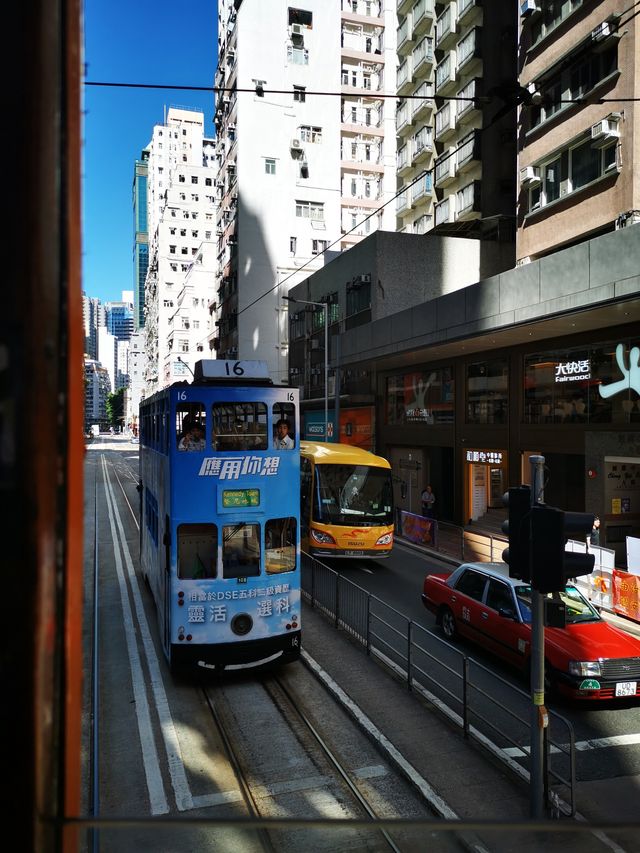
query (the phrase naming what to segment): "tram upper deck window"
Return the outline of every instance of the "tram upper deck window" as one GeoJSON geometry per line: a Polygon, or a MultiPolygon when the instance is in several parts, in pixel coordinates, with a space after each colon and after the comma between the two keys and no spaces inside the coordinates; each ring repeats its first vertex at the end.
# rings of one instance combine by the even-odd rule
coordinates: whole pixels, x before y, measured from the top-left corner
{"type": "Polygon", "coordinates": [[[215,578],[217,574],[217,549],[218,541],[216,524],[180,524],[178,528],[178,556],[177,573],[179,579],[194,579],[192,580],[215,578]]]}
{"type": "Polygon", "coordinates": [[[264,450],[268,449],[267,434],[267,408],[265,404],[260,402],[230,402],[213,404],[212,413],[212,442],[214,450],[221,451],[264,450]]]}
{"type": "Polygon", "coordinates": [[[204,451],[206,444],[205,438],[206,432],[206,410],[203,404],[198,402],[183,403],[176,406],[175,425],[175,433],[176,445],[179,450],[192,451],[204,451]]]}
{"type": "Polygon", "coordinates": [[[237,523],[223,526],[222,531],[223,546],[222,550],[223,578],[236,578],[260,575],[260,525],[241,522],[237,523]]]}
{"type": "Polygon", "coordinates": [[[281,573],[294,571],[296,567],[296,520],[293,516],[284,518],[270,519],[265,526],[265,566],[267,574],[281,573]]]}
{"type": "Polygon", "coordinates": [[[296,446],[295,427],[295,406],[291,403],[279,402],[274,404],[272,409],[273,425],[274,432],[272,446],[276,449],[292,449],[296,446]],[[278,428],[284,422],[287,430],[278,428]]]}

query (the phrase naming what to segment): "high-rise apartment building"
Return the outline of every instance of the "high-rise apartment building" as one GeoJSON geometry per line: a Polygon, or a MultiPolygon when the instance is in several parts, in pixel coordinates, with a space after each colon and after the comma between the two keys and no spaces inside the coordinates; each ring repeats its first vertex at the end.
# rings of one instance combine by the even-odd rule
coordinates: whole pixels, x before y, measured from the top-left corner
{"type": "Polygon", "coordinates": [[[84,348],[85,354],[94,360],[98,358],[98,330],[99,326],[104,324],[104,312],[102,304],[98,298],[90,297],[83,294],[83,320],[85,340],[85,344],[84,348]]]}
{"type": "Polygon", "coordinates": [[[144,327],[144,290],[149,258],[148,211],[148,165],[149,153],[146,149],[142,151],[140,159],[135,161],[132,193],[134,228],[133,261],[134,305],[134,329],[137,331],[144,327]]]}
{"type": "Polygon", "coordinates": [[[431,0],[399,0],[398,5],[398,101],[397,118],[398,148],[398,230],[421,234],[433,228],[438,235],[478,238],[477,250],[467,249],[470,264],[476,265],[478,276],[510,268],[514,259],[517,144],[516,122],[517,60],[517,5],[496,0],[443,0],[436,4],[431,0]]]}
{"type": "Polygon", "coordinates": [[[217,179],[217,268],[216,291],[211,306],[217,328],[210,334],[210,349],[223,357],[259,358],[267,361],[273,378],[287,379],[287,315],[282,298],[290,287],[323,265],[327,249],[342,250],[379,227],[395,231],[395,208],[388,203],[395,194],[395,107],[382,96],[395,94],[395,2],[380,0],[308,0],[301,6],[279,0],[265,3],[254,0],[220,0],[219,7],[219,62],[216,77],[217,179]]]}
{"type": "Polygon", "coordinates": [[[607,0],[595,3],[584,0],[524,1],[520,4],[521,18],[520,53],[521,83],[529,92],[532,104],[522,109],[519,178],[517,258],[521,264],[565,247],[640,221],[640,184],[637,177],[637,165],[640,160],[640,114],[636,100],[640,81],[637,8],[607,0]]]}
{"type": "Polygon", "coordinates": [[[185,363],[192,371],[195,360],[200,357],[208,337],[208,297],[204,284],[209,279],[213,281],[214,269],[206,267],[211,253],[206,249],[212,239],[215,224],[214,171],[212,167],[214,142],[204,136],[204,118],[202,112],[172,107],[168,111],[164,124],[155,126],[148,148],[148,201],[149,263],[145,285],[145,326],[146,384],[148,394],[182,377],[185,363]],[[189,329],[197,327],[200,333],[197,339],[193,336],[183,337],[176,335],[175,316],[179,303],[184,309],[181,314],[181,323],[188,307],[189,329]],[[185,302],[183,291],[194,268],[200,270],[196,279],[203,291],[199,294],[190,294],[190,301],[185,302]]]}

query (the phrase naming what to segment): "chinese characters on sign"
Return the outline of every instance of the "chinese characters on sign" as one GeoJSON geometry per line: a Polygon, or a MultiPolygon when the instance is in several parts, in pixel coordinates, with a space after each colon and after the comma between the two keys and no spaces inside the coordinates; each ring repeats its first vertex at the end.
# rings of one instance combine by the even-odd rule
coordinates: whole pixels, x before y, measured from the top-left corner
{"type": "Polygon", "coordinates": [[[199,476],[210,476],[217,477],[221,480],[227,480],[238,479],[242,476],[247,475],[272,476],[277,474],[280,461],[279,457],[269,457],[248,456],[244,457],[233,457],[224,459],[213,457],[208,457],[204,459],[199,471],[199,476]]]}
{"type": "Polygon", "coordinates": [[[189,596],[190,603],[187,609],[188,622],[192,624],[211,622],[227,622],[227,604],[217,603],[225,599],[256,599],[256,616],[266,618],[276,614],[282,614],[289,613],[291,605],[287,594],[290,590],[289,584],[279,584],[270,587],[245,590],[236,590],[224,592],[206,592],[202,590],[193,590],[189,596]],[[269,596],[283,596],[274,598],[269,596]]]}
{"type": "Polygon", "coordinates": [[[492,464],[501,464],[503,460],[503,454],[501,451],[489,450],[466,450],[466,461],[470,462],[492,464]]]}
{"type": "Polygon", "coordinates": [[[555,369],[555,383],[579,381],[589,380],[591,377],[590,359],[583,360],[569,361],[556,364],[555,369]]]}

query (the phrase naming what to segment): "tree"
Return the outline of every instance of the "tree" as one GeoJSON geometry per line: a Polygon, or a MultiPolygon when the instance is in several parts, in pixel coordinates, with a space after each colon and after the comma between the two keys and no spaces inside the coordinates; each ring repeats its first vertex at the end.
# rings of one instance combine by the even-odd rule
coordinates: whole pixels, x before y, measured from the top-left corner
{"type": "Polygon", "coordinates": [[[125,389],[121,388],[114,392],[108,394],[106,404],[107,415],[110,425],[115,427],[124,425],[124,399],[125,389]]]}

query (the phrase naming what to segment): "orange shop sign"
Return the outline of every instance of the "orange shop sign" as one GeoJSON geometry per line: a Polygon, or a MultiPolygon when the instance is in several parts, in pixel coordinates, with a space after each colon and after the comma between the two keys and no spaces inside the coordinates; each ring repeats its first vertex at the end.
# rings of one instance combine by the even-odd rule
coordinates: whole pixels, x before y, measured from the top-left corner
{"type": "Polygon", "coordinates": [[[615,612],[625,616],[635,621],[640,622],[640,576],[615,569],[613,571],[613,608],[615,612]]]}

